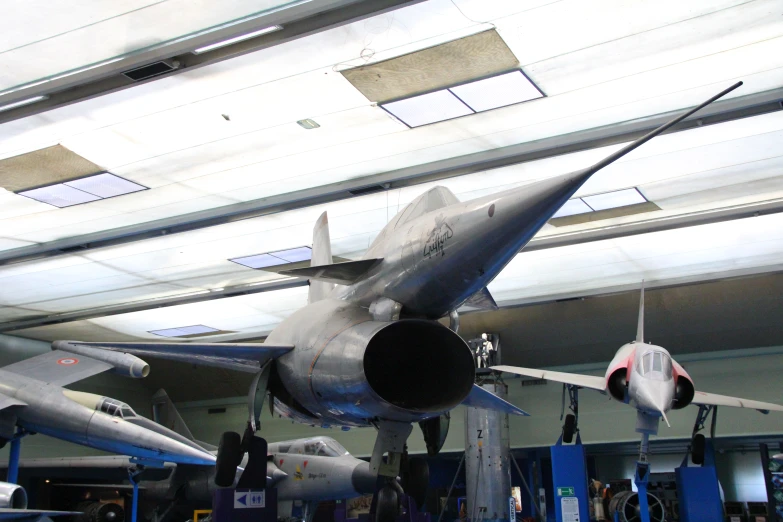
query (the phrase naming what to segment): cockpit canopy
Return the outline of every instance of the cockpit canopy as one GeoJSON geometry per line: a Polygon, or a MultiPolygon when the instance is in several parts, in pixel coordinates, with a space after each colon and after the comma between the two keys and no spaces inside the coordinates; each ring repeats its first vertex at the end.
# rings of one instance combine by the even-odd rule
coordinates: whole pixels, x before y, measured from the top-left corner
{"type": "Polygon", "coordinates": [[[337,457],[347,455],[348,451],[336,441],[328,437],[321,436],[305,439],[301,439],[294,441],[287,445],[280,444],[277,448],[277,452],[282,453],[286,453],[301,454],[314,456],[337,457]]]}
{"type": "Polygon", "coordinates": [[[639,373],[647,378],[658,380],[672,380],[672,360],[668,354],[659,350],[649,350],[642,355],[638,369],[639,373]]]}
{"type": "Polygon", "coordinates": [[[132,418],[137,416],[133,409],[125,403],[105,396],[100,402],[96,409],[109,415],[127,419],[128,418],[132,418]]]}

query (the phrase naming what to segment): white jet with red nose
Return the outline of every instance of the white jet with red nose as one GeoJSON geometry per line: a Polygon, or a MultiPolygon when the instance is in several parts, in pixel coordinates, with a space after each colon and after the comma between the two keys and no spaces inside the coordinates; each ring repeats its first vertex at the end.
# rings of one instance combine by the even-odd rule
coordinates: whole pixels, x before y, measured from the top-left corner
{"type": "Polygon", "coordinates": [[[697,391],[690,376],[670,355],[667,350],[659,346],[644,343],[644,287],[642,286],[636,339],[622,346],[615,355],[603,377],[567,373],[509,366],[493,366],[493,370],[560,382],[573,386],[594,389],[633,406],[638,412],[636,430],[645,436],[657,433],[658,423],[661,417],[669,425],[666,413],[672,409],[680,409],[690,404],[714,406],[730,406],[756,409],[764,413],[771,411],[783,411],[783,405],[749,400],[697,391]]]}

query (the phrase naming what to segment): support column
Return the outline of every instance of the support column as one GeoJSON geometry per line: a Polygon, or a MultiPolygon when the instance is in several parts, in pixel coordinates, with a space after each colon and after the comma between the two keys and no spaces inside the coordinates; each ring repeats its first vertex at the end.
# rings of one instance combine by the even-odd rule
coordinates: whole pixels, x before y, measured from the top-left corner
{"type": "MultiPolygon", "coordinates": [[[[465,457],[467,492],[467,512],[468,522],[501,521],[513,520],[515,513],[509,513],[509,499],[511,495],[509,432],[508,414],[478,408],[466,407],[465,411],[466,441],[465,457]]],[[[507,397],[507,386],[500,381],[483,383],[483,388],[503,398],[507,397]]]]}

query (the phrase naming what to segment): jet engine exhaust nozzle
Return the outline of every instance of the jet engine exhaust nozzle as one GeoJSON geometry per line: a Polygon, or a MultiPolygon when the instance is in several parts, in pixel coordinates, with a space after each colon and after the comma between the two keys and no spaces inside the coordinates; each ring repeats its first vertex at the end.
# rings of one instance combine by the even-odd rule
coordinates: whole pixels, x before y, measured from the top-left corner
{"type": "Polygon", "coordinates": [[[397,407],[411,411],[438,412],[449,410],[461,403],[471,391],[475,376],[475,364],[469,348],[461,337],[439,323],[415,319],[408,319],[390,323],[373,336],[366,347],[363,360],[364,371],[369,385],[382,400],[397,407]]]}

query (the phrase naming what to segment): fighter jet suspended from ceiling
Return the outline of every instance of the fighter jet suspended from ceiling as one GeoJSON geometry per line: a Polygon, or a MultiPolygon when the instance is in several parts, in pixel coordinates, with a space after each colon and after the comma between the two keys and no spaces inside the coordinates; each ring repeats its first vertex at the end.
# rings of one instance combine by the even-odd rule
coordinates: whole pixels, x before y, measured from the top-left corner
{"type": "Polygon", "coordinates": [[[475,364],[468,346],[456,332],[456,310],[465,303],[495,306],[486,287],[575,192],[598,171],[742,84],[738,83],[588,168],[462,203],[448,190],[440,186],[418,197],[395,216],[380,233],[361,260],[332,264],[327,217],[322,215],[314,229],[312,267],[281,273],[310,279],[309,304],[283,321],[267,338],[264,344],[96,343],[56,341],[55,346],[81,347],[94,346],[125,352],[256,372],[257,378],[251,391],[251,427],[254,431],[265,392],[270,391],[277,412],[309,424],[343,426],[375,426],[379,431],[371,460],[371,469],[385,476],[396,477],[401,452],[414,423],[421,423],[428,447],[437,452],[445,438],[446,415],[455,405],[466,404],[521,414],[525,413],[474,384],[475,364]],[[434,320],[450,315],[451,330],[434,320]],[[388,466],[382,466],[382,455],[389,452],[388,466]]]}

